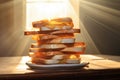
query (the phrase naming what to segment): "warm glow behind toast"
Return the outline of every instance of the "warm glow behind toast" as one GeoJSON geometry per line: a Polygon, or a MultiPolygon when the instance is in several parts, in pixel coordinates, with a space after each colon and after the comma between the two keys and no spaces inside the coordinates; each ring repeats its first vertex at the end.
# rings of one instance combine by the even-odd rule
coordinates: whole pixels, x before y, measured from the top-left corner
{"type": "Polygon", "coordinates": [[[26,30],[33,30],[33,28],[31,24],[33,21],[38,21],[43,19],[47,19],[49,20],[54,18],[65,17],[70,17],[72,18],[75,25],[75,27],[80,27],[78,26],[79,22],[79,18],[77,14],[74,9],[69,0],[27,0],[26,9],[26,30]]]}

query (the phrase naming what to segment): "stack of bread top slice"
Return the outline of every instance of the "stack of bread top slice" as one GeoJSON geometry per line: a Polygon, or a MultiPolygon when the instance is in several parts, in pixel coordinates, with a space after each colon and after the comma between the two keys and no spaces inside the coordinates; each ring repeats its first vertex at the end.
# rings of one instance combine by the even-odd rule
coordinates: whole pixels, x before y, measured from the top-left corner
{"type": "Polygon", "coordinates": [[[36,42],[31,44],[31,46],[29,54],[31,58],[31,62],[33,63],[40,64],[48,65],[57,64],[79,64],[81,60],[80,58],[80,54],[83,54],[85,50],[85,46],[86,47],[84,42],[75,42],[74,32],[75,33],[80,33],[80,29],[75,29],[73,28],[74,26],[72,19],[68,17],[63,17],[65,18],[59,18],[48,20],[43,20],[32,22],[32,27],[38,29],[38,31],[25,31],[24,35],[32,35],[32,39],[36,41],[36,42]]]}

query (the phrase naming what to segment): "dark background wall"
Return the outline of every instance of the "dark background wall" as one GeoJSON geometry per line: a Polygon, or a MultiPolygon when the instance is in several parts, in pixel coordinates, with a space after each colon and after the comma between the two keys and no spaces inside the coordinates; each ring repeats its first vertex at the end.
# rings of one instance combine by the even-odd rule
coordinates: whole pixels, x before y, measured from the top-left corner
{"type": "MultiPolygon", "coordinates": [[[[95,44],[97,48],[100,52],[100,53],[105,54],[120,55],[120,0],[80,0],[80,17],[81,21],[95,44]]],[[[90,46],[89,44],[88,46],[90,46]]]]}

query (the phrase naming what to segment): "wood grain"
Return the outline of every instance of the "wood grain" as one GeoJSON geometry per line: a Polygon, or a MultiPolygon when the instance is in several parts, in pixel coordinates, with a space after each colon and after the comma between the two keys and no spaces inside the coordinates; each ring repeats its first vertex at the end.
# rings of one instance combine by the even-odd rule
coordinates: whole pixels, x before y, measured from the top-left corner
{"type": "MultiPolygon", "coordinates": [[[[0,64],[1,62],[0,71],[0,79],[6,78],[17,79],[17,78],[20,79],[25,78],[23,79],[32,78],[32,79],[37,78],[42,79],[44,76],[45,80],[47,78],[52,79],[56,77],[56,78],[60,77],[64,77],[65,78],[67,76],[72,77],[73,75],[77,77],[82,77],[86,78],[87,75],[88,77],[88,75],[92,77],[92,76],[96,77],[95,76],[116,75],[120,74],[120,62],[118,61],[112,60],[112,56],[111,55],[111,59],[109,55],[107,59],[107,56],[102,56],[101,58],[98,54],[98,56],[92,55],[81,55],[81,58],[83,62],[88,62],[90,63],[89,66],[82,69],[76,69],[72,70],[74,69],[68,70],[63,69],[61,70],[32,70],[25,64],[29,59],[29,57],[28,56],[18,57],[0,57],[0,64]],[[29,78],[28,77],[29,75],[29,78]]],[[[119,59],[119,56],[116,56],[116,59],[119,59]]]]}

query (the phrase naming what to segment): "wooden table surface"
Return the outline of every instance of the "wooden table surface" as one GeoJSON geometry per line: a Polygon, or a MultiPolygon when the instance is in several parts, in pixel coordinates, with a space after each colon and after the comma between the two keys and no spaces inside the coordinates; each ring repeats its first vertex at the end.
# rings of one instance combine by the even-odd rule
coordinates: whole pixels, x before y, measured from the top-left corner
{"type": "Polygon", "coordinates": [[[110,80],[120,80],[120,77],[117,75],[120,75],[120,56],[101,55],[91,55],[87,54],[85,55],[81,55],[81,60],[84,62],[89,62],[89,63],[88,67],[84,67],[83,69],[79,69],[63,70],[65,69],[61,70],[32,70],[25,64],[28,60],[29,58],[28,56],[18,57],[0,57],[0,64],[1,62],[0,69],[0,80],[6,79],[7,80],[12,80],[16,79],[19,80],[23,79],[27,80],[32,79],[49,79],[53,80],[54,79],[63,79],[61,80],[66,79],[64,80],[70,79],[68,80],[75,79],[79,79],[83,78],[85,80],[92,80],[90,79],[94,80],[94,78],[98,80],[98,79],[101,80],[108,80],[105,78],[110,78],[110,80]]]}

